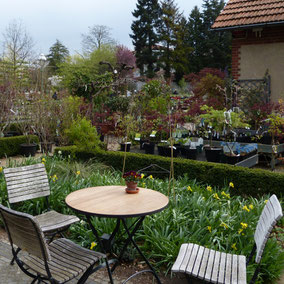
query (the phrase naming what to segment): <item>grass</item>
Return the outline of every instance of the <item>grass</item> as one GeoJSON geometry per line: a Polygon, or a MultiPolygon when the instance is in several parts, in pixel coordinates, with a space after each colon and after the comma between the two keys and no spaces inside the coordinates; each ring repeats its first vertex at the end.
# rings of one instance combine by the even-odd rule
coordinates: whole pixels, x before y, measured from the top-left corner
{"type": "MultiPolygon", "coordinates": [[[[192,242],[217,250],[239,254],[249,255],[253,245],[253,235],[259,216],[264,205],[269,196],[265,195],[258,199],[249,197],[245,198],[238,195],[238,189],[232,184],[221,189],[213,188],[208,184],[201,184],[194,180],[190,180],[185,176],[175,181],[175,188],[170,193],[170,202],[168,207],[160,213],[145,217],[142,228],[137,232],[136,239],[142,250],[154,265],[156,269],[169,273],[171,267],[178,253],[180,245],[187,242],[192,242]]],[[[51,191],[50,204],[53,209],[66,214],[75,214],[65,205],[64,198],[71,192],[81,188],[100,185],[123,184],[121,173],[94,161],[84,164],[69,159],[65,160],[60,157],[45,157],[41,160],[28,159],[23,163],[30,164],[41,161],[45,163],[50,180],[51,191]]],[[[283,218],[269,240],[262,260],[260,273],[257,283],[266,283],[273,282],[280,275],[284,262],[283,239],[283,218]]],[[[68,236],[85,247],[90,247],[95,240],[93,234],[84,220],[72,226],[68,236]]],[[[142,180],[139,185],[156,190],[168,195],[168,180],[153,179],[150,175],[142,180]]],[[[115,225],[115,220],[103,218],[93,218],[93,222],[100,233],[111,233],[115,225]]],[[[39,214],[44,206],[41,199],[33,202],[25,202],[19,205],[16,209],[33,214],[39,214]]],[[[3,174],[0,173],[0,203],[8,205],[3,174]]],[[[136,257],[135,250],[129,248],[125,259],[132,259],[136,257]]],[[[255,268],[255,264],[250,264],[247,269],[248,279],[250,279],[255,268]]],[[[122,242],[118,242],[113,251],[117,252],[121,246],[122,242]]],[[[7,166],[21,166],[15,163],[7,166]]],[[[123,240],[123,230],[120,234],[123,240]]],[[[94,249],[99,248],[95,245],[94,249]]]]}

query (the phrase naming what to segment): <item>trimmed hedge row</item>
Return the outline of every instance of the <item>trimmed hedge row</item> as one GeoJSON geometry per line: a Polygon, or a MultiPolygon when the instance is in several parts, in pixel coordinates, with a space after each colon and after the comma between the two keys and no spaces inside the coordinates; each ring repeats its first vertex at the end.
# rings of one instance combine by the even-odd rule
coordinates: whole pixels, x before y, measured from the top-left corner
{"type": "MultiPolygon", "coordinates": [[[[233,182],[236,188],[232,190],[232,195],[235,189],[238,194],[246,195],[257,196],[267,193],[271,194],[274,193],[279,197],[284,196],[284,174],[271,172],[266,170],[258,169],[251,169],[224,164],[219,164],[178,158],[174,158],[174,173],[175,177],[186,175],[191,179],[195,179],[200,182],[221,188],[222,187],[229,184],[229,182],[233,182]]],[[[92,152],[88,152],[80,150],[75,146],[64,147],[56,148],[55,152],[61,151],[62,155],[65,156],[71,155],[71,157],[82,160],[86,160],[94,158],[112,167],[117,170],[122,170],[124,152],[104,151],[103,150],[92,152]]],[[[126,171],[133,170],[138,170],[146,167],[152,164],[156,164],[166,169],[170,169],[170,158],[160,156],[134,153],[127,153],[126,164],[126,171]]]]}
{"type": "MultiPolygon", "coordinates": [[[[16,136],[12,137],[8,137],[0,138],[0,158],[7,156],[7,157],[12,156],[19,155],[20,153],[20,144],[27,143],[27,136],[16,136]]],[[[38,144],[39,142],[39,140],[37,136],[33,135],[31,135],[31,141],[38,144]]]]}

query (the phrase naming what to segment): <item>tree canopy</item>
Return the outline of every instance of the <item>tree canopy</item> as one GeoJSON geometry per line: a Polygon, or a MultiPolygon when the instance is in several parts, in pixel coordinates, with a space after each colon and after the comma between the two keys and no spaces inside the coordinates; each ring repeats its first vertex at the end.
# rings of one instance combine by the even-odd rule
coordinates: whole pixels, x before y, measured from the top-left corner
{"type": "Polygon", "coordinates": [[[52,73],[57,73],[61,63],[62,64],[66,60],[69,55],[69,50],[57,39],[55,43],[51,46],[49,50],[49,54],[47,56],[48,62],[48,66],[49,66],[52,73]]]}
{"type": "Polygon", "coordinates": [[[153,50],[158,43],[159,39],[158,40],[157,30],[161,13],[161,9],[158,0],[137,0],[136,8],[132,14],[136,18],[131,25],[132,33],[130,36],[135,49],[136,60],[136,64],[139,69],[141,74],[147,74],[148,77],[153,77],[154,75],[155,64],[157,63],[157,53],[153,50]],[[144,70],[144,66],[146,66],[146,70],[144,70]]]}

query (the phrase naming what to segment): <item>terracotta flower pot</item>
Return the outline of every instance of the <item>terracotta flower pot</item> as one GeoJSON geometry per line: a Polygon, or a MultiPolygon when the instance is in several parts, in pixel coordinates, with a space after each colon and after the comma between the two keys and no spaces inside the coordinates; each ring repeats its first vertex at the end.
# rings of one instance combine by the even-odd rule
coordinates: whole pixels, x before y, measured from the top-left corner
{"type": "Polygon", "coordinates": [[[137,182],[131,181],[126,181],[126,186],[128,187],[124,190],[128,193],[132,194],[137,193],[139,192],[139,188],[137,188],[137,182]]]}

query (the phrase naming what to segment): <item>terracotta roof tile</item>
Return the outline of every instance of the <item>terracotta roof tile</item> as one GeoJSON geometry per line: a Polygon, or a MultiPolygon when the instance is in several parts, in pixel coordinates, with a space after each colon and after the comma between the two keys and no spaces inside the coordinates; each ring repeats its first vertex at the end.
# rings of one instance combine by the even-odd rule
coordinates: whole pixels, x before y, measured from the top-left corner
{"type": "Polygon", "coordinates": [[[232,28],[236,26],[241,26],[263,24],[270,23],[268,24],[273,24],[273,22],[284,22],[284,0],[229,0],[225,7],[221,12],[217,18],[212,26],[213,29],[224,28],[232,28]]]}

